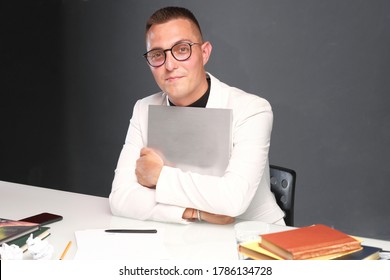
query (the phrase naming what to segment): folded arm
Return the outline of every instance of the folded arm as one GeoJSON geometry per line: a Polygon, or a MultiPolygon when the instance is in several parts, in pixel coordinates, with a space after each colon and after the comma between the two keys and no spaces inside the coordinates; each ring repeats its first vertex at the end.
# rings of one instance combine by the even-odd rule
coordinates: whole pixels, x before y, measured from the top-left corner
{"type": "MultiPolygon", "coordinates": [[[[234,126],[232,155],[225,173],[222,177],[202,175],[189,172],[184,172],[179,169],[164,165],[157,173],[158,179],[146,180],[141,179],[141,173],[136,174],[137,165],[139,161],[142,149],[146,143],[144,127],[139,124],[138,119],[140,107],[137,102],[126,140],[119,159],[110,196],[110,203],[112,211],[115,215],[125,216],[140,219],[147,219],[161,221],[185,223],[194,216],[188,216],[190,209],[198,209],[202,211],[202,219],[217,223],[224,223],[231,222],[230,217],[238,216],[246,210],[254,195],[261,179],[262,173],[268,161],[268,154],[272,122],[272,112],[269,107],[259,110],[256,104],[250,104],[243,117],[237,117],[234,126]]],[[[160,166],[161,162],[154,160],[155,166],[160,166]]]]}
{"type": "Polygon", "coordinates": [[[162,168],[156,187],[156,201],[160,203],[169,204],[198,209],[211,213],[224,215],[235,217],[245,212],[256,192],[268,161],[268,155],[272,122],[272,111],[269,109],[260,110],[258,104],[249,104],[242,117],[236,116],[236,123],[234,123],[233,148],[227,169],[222,177],[201,175],[189,172],[183,172],[179,169],[166,166],[162,168]]]}

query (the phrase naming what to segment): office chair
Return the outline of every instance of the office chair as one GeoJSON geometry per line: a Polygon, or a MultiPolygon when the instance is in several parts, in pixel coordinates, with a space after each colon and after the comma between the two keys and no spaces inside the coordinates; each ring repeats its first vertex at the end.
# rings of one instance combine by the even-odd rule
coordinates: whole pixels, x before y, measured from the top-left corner
{"type": "Polygon", "coordinates": [[[290,169],[274,165],[270,165],[270,176],[271,190],[274,194],[277,202],[280,207],[285,213],[284,219],[287,226],[293,226],[294,222],[294,200],[295,192],[296,176],[296,172],[290,169]]]}

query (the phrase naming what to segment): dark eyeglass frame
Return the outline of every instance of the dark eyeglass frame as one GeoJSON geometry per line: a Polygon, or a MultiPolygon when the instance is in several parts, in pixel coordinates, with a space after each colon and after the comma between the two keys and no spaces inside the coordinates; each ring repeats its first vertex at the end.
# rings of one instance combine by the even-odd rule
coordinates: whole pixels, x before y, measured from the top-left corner
{"type": "Polygon", "coordinates": [[[192,46],[197,44],[202,45],[202,43],[192,42],[179,42],[175,44],[170,48],[168,49],[153,49],[143,54],[148,64],[153,67],[159,67],[165,64],[167,55],[166,54],[167,51],[170,51],[173,57],[174,58],[178,61],[185,61],[189,59],[191,57],[192,53],[192,46]],[[188,45],[190,49],[189,56],[184,59],[180,59],[176,58],[173,51],[172,51],[175,47],[179,45],[184,45],[182,44],[188,45]],[[148,59],[148,54],[155,51],[162,51],[162,52],[164,55],[164,59],[162,63],[157,65],[153,65],[148,59]]]}

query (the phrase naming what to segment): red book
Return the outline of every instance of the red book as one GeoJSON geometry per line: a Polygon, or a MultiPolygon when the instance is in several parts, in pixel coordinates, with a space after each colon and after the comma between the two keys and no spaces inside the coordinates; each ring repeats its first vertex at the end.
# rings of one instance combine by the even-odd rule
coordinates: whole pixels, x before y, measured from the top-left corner
{"type": "Polygon", "coordinates": [[[360,241],[344,233],[324,225],[319,224],[295,229],[286,231],[266,234],[261,235],[261,241],[259,245],[267,250],[268,250],[285,259],[295,259],[299,260],[308,259],[355,250],[361,249],[360,241]]]}

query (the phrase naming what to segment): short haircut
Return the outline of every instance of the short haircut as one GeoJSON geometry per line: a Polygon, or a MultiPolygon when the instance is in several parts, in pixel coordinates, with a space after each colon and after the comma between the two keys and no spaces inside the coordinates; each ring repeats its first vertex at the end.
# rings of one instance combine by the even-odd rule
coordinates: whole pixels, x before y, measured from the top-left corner
{"type": "Polygon", "coordinates": [[[185,8],[181,7],[166,7],[160,9],[153,13],[151,17],[147,20],[146,25],[146,34],[152,26],[156,24],[162,24],[174,19],[186,19],[190,21],[196,26],[199,31],[201,38],[203,37],[201,29],[198,21],[194,15],[191,11],[185,8]]]}

